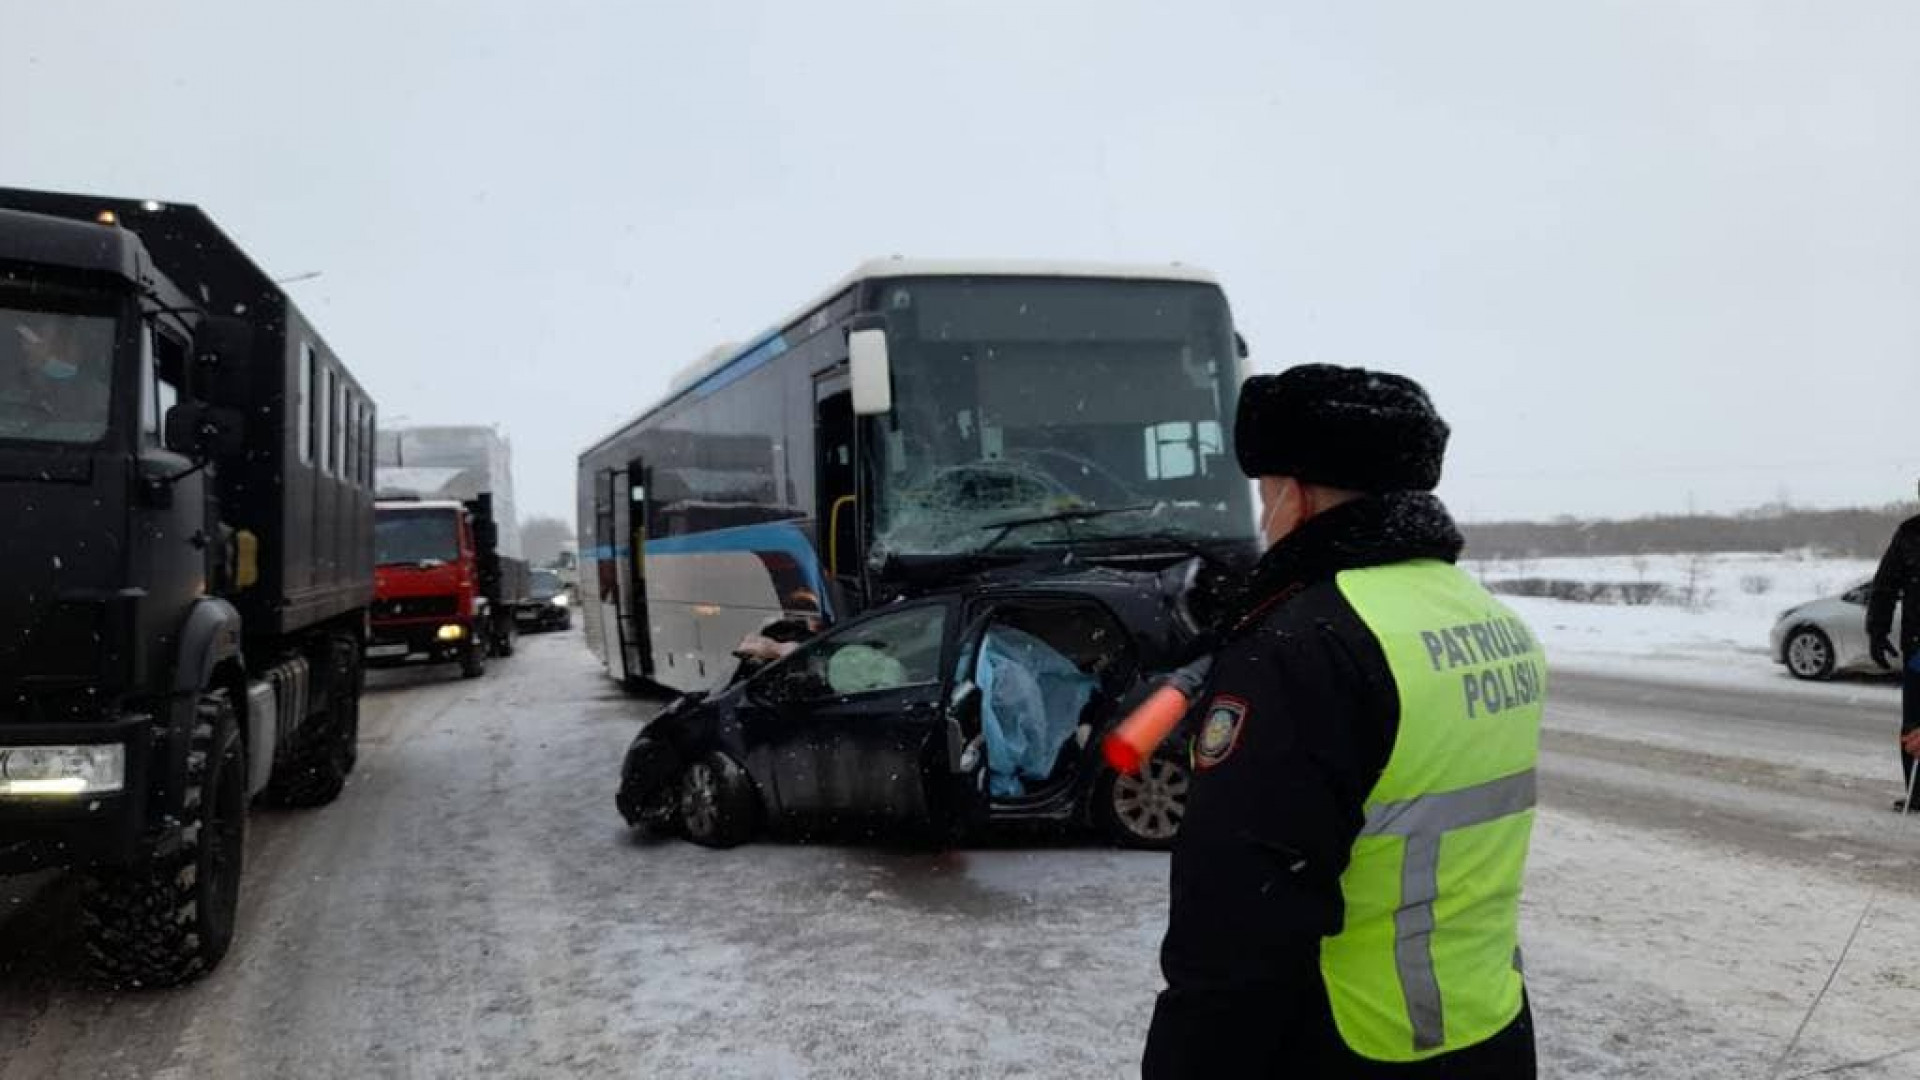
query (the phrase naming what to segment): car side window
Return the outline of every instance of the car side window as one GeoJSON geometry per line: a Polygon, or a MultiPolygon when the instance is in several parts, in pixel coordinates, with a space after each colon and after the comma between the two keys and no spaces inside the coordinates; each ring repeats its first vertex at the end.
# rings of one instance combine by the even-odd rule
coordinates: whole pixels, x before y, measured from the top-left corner
{"type": "Polygon", "coordinates": [[[948,611],[945,604],[929,604],[879,616],[822,639],[799,655],[802,683],[809,696],[837,696],[883,691],[938,682],[940,661],[946,641],[948,611]]]}

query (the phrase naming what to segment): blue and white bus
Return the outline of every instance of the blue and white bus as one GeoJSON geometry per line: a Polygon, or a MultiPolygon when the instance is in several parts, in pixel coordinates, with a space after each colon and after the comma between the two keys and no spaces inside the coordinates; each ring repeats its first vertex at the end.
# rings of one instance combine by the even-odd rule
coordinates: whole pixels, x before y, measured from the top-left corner
{"type": "Polygon", "coordinates": [[[745,345],[718,349],[677,379],[666,398],[580,455],[578,481],[581,614],[590,643],[616,680],[690,690],[711,688],[733,672],[732,652],[743,637],[782,617],[828,622],[988,567],[1067,560],[1152,564],[1206,551],[1236,555],[1253,550],[1255,529],[1250,487],[1232,462],[1230,424],[1245,351],[1215,278],[1190,267],[894,260],[867,262],[814,302],[745,345]]]}

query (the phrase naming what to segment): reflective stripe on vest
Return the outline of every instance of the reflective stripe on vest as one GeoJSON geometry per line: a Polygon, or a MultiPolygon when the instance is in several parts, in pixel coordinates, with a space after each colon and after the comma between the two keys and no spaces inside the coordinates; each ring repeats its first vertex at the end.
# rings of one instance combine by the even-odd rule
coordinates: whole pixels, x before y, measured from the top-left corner
{"type": "Polygon", "coordinates": [[[1518,1015],[1522,996],[1517,939],[1518,897],[1532,821],[1539,724],[1545,692],[1544,660],[1525,625],[1468,577],[1448,564],[1426,561],[1342,573],[1339,587],[1385,652],[1400,701],[1399,727],[1388,764],[1366,802],[1366,820],[1341,883],[1347,918],[1341,932],[1322,943],[1322,967],[1338,1028],[1352,1050],[1380,1061],[1415,1061],[1470,1046],[1498,1032],[1518,1015]]]}

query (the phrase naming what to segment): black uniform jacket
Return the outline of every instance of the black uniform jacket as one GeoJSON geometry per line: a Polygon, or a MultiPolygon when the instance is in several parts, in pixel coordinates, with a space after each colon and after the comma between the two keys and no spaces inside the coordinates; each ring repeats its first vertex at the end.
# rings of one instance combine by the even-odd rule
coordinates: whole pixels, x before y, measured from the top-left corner
{"type": "Polygon", "coordinates": [[[1871,639],[1891,634],[1893,610],[1897,602],[1902,608],[1902,625],[1898,644],[1902,655],[1910,656],[1920,649],[1920,516],[1907,520],[1899,526],[1883,557],[1873,581],[1868,607],[1867,628],[1871,639]]]}

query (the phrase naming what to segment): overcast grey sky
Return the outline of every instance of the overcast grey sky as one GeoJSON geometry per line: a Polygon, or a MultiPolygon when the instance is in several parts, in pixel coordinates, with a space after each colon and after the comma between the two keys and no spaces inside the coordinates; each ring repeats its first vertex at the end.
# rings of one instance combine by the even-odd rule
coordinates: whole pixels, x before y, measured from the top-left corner
{"type": "Polygon", "coordinates": [[[50,4],[10,0],[0,78],[0,183],[199,202],[275,275],[323,272],[290,290],[395,421],[500,423],[515,441],[520,512],[571,515],[574,454],[662,393],[669,375],[720,340],[748,337],[871,255],[1023,256],[1190,262],[1219,272],[1261,369],[1322,360],[1395,368],[1425,380],[1457,430],[1443,495],[1469,518],[1736,508],[1779,498],[1824,505],[1911,498],[1920,460],[1920,4],[1880,3],[1136,3],[692,4],[217,0],[50,4]]]}

